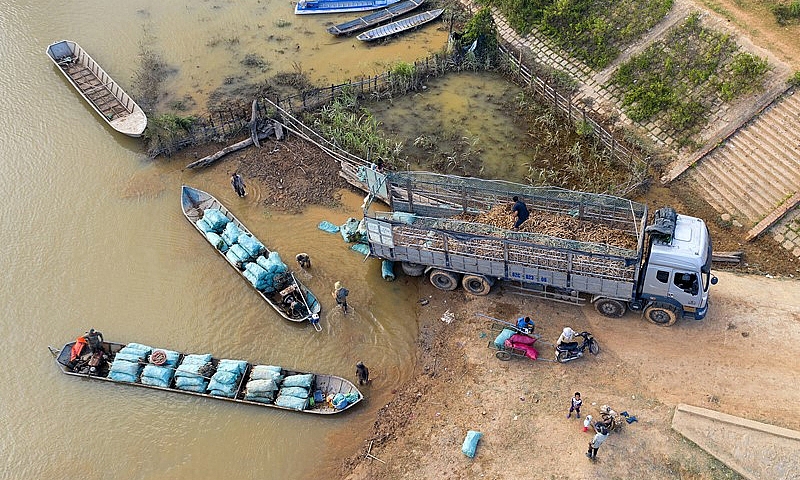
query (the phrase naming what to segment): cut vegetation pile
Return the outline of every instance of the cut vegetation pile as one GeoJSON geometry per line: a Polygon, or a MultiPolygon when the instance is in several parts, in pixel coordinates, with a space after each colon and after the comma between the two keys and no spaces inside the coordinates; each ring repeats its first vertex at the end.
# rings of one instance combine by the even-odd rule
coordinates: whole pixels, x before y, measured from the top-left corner
{"type": "MultiPolygon", "coordinates": [[[[532,211],[529,219],[521,225],[518,231],[543,235],[574,241],[605,244],[632,250],[637,248],[637,239],[625,232],[585,220],[581,220],[571,216],[540,211],[532,211]]],[[[479,223],[493,226],[501,229],[510,230],[515,223],[510,210],[510,205],[499,205],[486,212],[479,215],[460,215],[453,218],[460,221],[479,223]]]]}

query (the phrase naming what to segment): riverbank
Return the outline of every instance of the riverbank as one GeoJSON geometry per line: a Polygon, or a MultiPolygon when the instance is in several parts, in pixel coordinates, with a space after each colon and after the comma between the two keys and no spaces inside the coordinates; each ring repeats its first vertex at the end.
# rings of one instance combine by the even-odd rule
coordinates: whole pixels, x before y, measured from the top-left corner
{"type": "MultiPolygon", "coordinates": [[[[792,393],[781,380],[793,377],[800,368],[796,359],[766,360],[759,345],[778,345],[782,350],[799,340],[796,328],[800,313],[794,301],[800,291],[797,282],[722,272],[720,284],[713,289],[710,317],[700,322],[683,321],[671,328],[654,327],[632,313],[617,321],[599,316],[590,306],[579,308],[507,294],[498,288],[485,298],[437,290],[423,279],[407,279],[429,303],[417,306],[418,337],[417,356],[411,381],[388,392],[372,393],[390,400],[380,408],[361,445],[349,445],[356,452],[344,459],[333,475],[354,479],[439,478],[522,478],[534,471],[551,478],[738,478],[734,473],[669,429],[672,413],[677,403],[686,403],[789,428],[800,428],[788,409],[792,393]],[[543,343],[538,347],[542,360],[515,359],[501,363],[486,346],[491,337],[488,322],[477,313],[508,320],[531,314],[544,341],[552,342],[565,325],[591,331],[601,344],[601,355],[562,365],[551,362],[551,349],[543,343]],[[581,391],[586,403],[584,414],[597,415],[598,406],[607,404],[619,411],[626,410],[640,419],[611,436],[594,464],[583,456],[590,434],[582,432],[582,421],[564,418],[573,391],[581,391]],[[461,442],[469,429],[485,433],[474,461],[460,453],[461,442]],[[762,387],[771,398],[767,408],[753,409],[752,404],[762,387]],[[441,321],[447,310],[455,316],[451,323],[441,321]],[[758,292],[772,292],[767,305],[758,292]],[[696,351],[701,337],[703,349],[696,351]]],[[[215,168],[243,172],[247,182],[257,182],[265,205],[297,212],[312,204],[337,205],[336,193],[346,186],[332,160],[305,149],[300,140],[293,139],[232,155],[215,168]]],[[[787,276],[795,265],[784,265],[787,276]]],[[[666,191],[655,190],[660,199],[666,191]]]]}

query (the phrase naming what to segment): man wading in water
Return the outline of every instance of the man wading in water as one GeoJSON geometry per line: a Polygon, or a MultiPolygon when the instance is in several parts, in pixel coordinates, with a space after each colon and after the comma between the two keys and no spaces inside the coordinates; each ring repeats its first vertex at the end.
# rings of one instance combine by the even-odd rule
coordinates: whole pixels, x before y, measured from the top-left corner
{"type": "Polygon", "coordinates": [[[245,185],[242,178],[238,173],[234,173],[231,177],[231,183],[235,191],[240,198],[246,196],[245,185]]]}

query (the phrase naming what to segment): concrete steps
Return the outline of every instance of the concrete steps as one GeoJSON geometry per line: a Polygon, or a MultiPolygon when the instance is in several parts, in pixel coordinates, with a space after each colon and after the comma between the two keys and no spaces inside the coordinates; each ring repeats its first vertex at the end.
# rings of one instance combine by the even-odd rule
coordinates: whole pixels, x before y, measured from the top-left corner
{"type": "Polygon", "coordinates": [[[760,115],[729,137],[724,143],[700,160],[687,174],[688,178],[707,201],[720,213],[729,213],[743,224],[752,227],[777,209],[790,197],[800,190],[800,127],[800,93],[792,93],[780,98],[760,115]]]}

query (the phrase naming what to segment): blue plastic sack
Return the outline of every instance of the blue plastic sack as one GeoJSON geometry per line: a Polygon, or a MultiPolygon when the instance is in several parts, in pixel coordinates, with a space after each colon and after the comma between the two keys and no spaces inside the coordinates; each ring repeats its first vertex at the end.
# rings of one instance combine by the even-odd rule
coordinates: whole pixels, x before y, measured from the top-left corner
{"type": "Polygon", "coordinates": [[[245,396],[245,400],[257,402],[266,404],[270,404],[274,403],[274,399],[271,397],[251,397],[245,396]]]}
{"type": "Polygon", "coordinates": [[[308,399],[303,399],[295,397],[289,396],[279,396],[275,400],[275,405],[276,405],[297,410],[303,410],[307,408],[308,404],[308,399]]]}
{"type": "Polygon", "coordinates": [[[140,380],[141,384],[147,385],[165,388],[169,388],[170,384],[170,381],[165,381],[159,378],[150,377],[142,376],[140,380]]]}
{"type": "Polygon", "coordinates": [[[122,360],[115,360],[110,368],[110,372],[114,372],[123,373],[130,375],[137,376],[139,375],[143,367],[137,363],[129,362],[122,360]]]}
{"type": "Polygon", "coordinates": [[[228,372],[233,373],[237,376],[243,374],[247,366],[247,362],[241,360],[223,359],[218,362],[217,368],[217,372],[228,372]]]}
{"type": "Polygon", "coordinates": [[[273,274],[286,272],[288,268],[282,260],[278,252],[273,251],[268,254],[266,258],[263,256],[259,256],[256,261],[258,264],[268,272],[273,274]]]}
{"type": "Polygon", "coordinates": [[[248,382],[246,388],[248,394],[254,394],[270,392],[275,392],[278,388],[276,383],[271,379],[263,379],[261,380],[252,380],[248,382]]]}
{"type": "Polygon", "coordinates": [[[238,244],[233,244],[228,250],[225,255],[231,263],[235,264],[240,263],[244,263],[250,260],[250,256],[247,252],[242,246],[238,244]]]}
{"type": "Polygon", "coordinates": [[[221,236],[212,231],[207,231],[205,235],[208,241],[218,250],[222,252],[226,252],[229,247],[228,246],[221,236]]]}
{"type": "Polygon", "coordinates": [[[356,243],[350,247],[350,249],[359,253],[363,255],[367,255],[370,253],[370,249],[368,245],[360,243],[356,243]]]}
{"type": "Polygon", "coordinates": [[[344,409],[348,404],[347,398],[341,393],[337,393],[334,397],[332,401],[333,407],[338,410],[344,409]]]}
{"type": "Polygon", "coordinates": [[[515,331],[507,328],[504,328],[496,338],[494,342],[495,346],[499,348],[504,348],[505,341],[509,339],[513,335],[516,333],[515,331]]]}
{"type": "Polygon", "coordinates": [[[236,383],[238,376],[234,373],[229,372],[225,371],[217,371],[211,378],[211,384],[230,385],[236,383]]]}
{"type": "Polygon", "coordinates": [[[172,368],[153,365],[146,365],[142,372],[142,382],[145,383],[144,378],[147,377],[157,380],[166,385],[161,386],[168,386],[173,377],[175,372],[172,368]]]}
{"type": "MultiPolygon", "coordinates": [[[[204,393],[206,392],[206,388],[205,384],[201,385],[186,385],[178,386],[177,388],[181,390],[188,391],[190,391],[198,393],[204,393]]],[[[177,386],[177,381],[176,384],[177,386]]]]}
{"type": "Polygon", "coordinates": [[[350,243],[357,242],[361,240],[363,236],[363,232],[359,232],[360,220],[351,217],[340,227],[340,231],[345,242],[350,243]]]}
{"type": "Polygon", "coordinates": [[[142,356],[128,352],[124,352],[120,351],[120,352],[116,354],[114,360],[119,360],[126,361],[134,363],[137,363],[141,361],[145,361],[146,357],[142,355],[142,356]]]}
{"type": "Polygon", "coordinates": [[[235,244],[243,233],[241,229],[233,222],[230,222],[226,224],[224,229],[221,235],[222,240],[229,246],[235,244]]]}
{"type": "Polygon", "coordinates": [[[477,445],[482,436],[481,432],[469,430],[467,433],[464,441],[462,447],[462,452],[470,458],[474,458],[476,451],[477,445]]]}
{"type": "Polygon", "coordinates": [[[284,380],[281,385],[283,387],[302,387],[310,390],[314,375],[312,374],[299,374],[297,375],[287,376],[284,380]]]}
{"type": "Polygon", "coordinates": [[[194,376],[182,376],[176,375],[175,381],[176,387],[181,388],[187,386],[202,386],[202,391],[204,391],[207,385],[207,380],[202,377],[198,375],[194,376]]]}
{"type": "Polygon", "coordinates": [[[345,399],[347,400],[348,404],[350,404],[354,403],[359,400],[359,394],[355,392],[351,392],[347,394],[345,394],[345,399]]]}
{"type": "Polygon", "coordinates": [[[238,239],[238,244],[242,246],[249,256],[254,258],[267,250],[264,246],[260,241],[253,237],[246,235],[241,235],[238,239]]]}
{"type": "Polygon", "coordinates": [[[259,365],[252,368],[250,375],[250,380],[270,380],[275,381],[276,385],[280,383],[284,376],[280,373],[280,367],[275,367],[269,366],[259,365]]]}
{"type": "Polygon", "coordinates": [[[232,397],[236,389],[236,383],[228,384],[222,384],[216,381],[212,378],[208,385],[207,389],[211,394],[229,397],[232,397]],[[215,393],[213,392],[223,392],[221,393],[215,393]]]}
{"type": "Polygon", "coordinates": [[[309,393],[308,389],[301,387],[284,387],[280,389],[279,394],[281,396],[291,396],[301,398],[309,398],[309,393]]]}
{"type": "Polygon", "coordinates": [[[323,221],[318,224],[318,228],[326,232],[331,233],[335,233],[339,232],[339,227],[330,222],[326,221],[323,221]]]}
{"type": "Polygon", "coordinates": [[[196,225],[202,232],[206,234],[210,232],[214,233],[213,232],[213,227],[203,218],[201,218],[201,219],[197,221],[196,225]]]}
{"type": "Polygon", "coordinates": [[[382,273],[382,278],[387,281],[395,281],[394,266],[394,262],[390,260],[383,260],[381,265],[382,273]]]}
{"type": "Polygon", "coordinates": [[[126,373],[111,371],[108,376],[111,380],[122,382],[135,383],[137,377],[133,375],[126,374],[126,373]]]}
{"type": "Polygon", "coordinates": [[[210,354],[190,354],[185,356],[181,363],[181,365],[197,364],[202,365],[211,361],[213,356],[209,353],[210,354]]]}
{"type": "Polygon", "coordinates": [[[202,219],[206,221],[211,227],[214,232],[219,233],[223,231],[225,227],[230,221],[220,210],[216,209],[205,209],[204,214],[202,219]]]}

